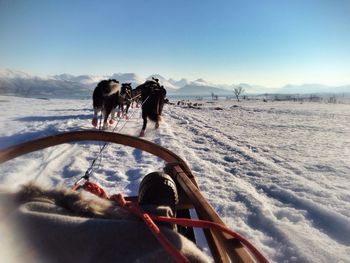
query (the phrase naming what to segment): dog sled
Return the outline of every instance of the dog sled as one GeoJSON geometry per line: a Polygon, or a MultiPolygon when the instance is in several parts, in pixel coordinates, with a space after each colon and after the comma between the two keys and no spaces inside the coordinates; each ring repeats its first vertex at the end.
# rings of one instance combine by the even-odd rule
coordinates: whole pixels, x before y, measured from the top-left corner
{"type": "MultiPolygon", "coordinates": [[[[206,245],[210,252],[212,259],[216,262],[269,262],[247,239],[227,228],[219,216],[201,193],[194,177],[188,165],[177,155],[164,147],[142,139],[127,135],[115,133],[98,131],[77,131],[63,133],[19,144],[0,151],[0,164],[22,155],[56,145],[81,141],[100,141],[128,146],[142,150],[158,157],[165,161],[164,173],[156,173],[143,180],[140,186],[139,196],[124,197],[120,195],[108,196],[102,188],[90,180],[89,176],[85,174],[71,187],[75,191],[81,190],[88,191],[103,199],[107,199],[114,204],[139,217],[144,221],[143,226],[151,232],[169,256],[177,262],[202,261],[185,257],[180,249],[172,244],[173,238],[167,239],[168,235],[162,235],[162,232],[171,232],[163,227],[158,228],[157,224],[176,224],[176,232],[197,245],[198,238],[192,228],[199,228],[203,229],[206,245]],[[152,215],[143,211],[138,204],[141,201],[147,200],[147,189],[161,185],[177,195],[172,199],[176,201],[173,207],[176,217],[152,215]],[[192,218],[193,214],[197,215],[198,220],[192,218]],[[166,175],[158,177],[159,174],[166,175]]],[[[157,192],[163,192],[159,189],[153,189],[152,194],[148,198],[160,198],[153,195],[157,192]]],[[[127,261],[122,258],[116,258],[114,262],[122,262],[127,261]]],[[[138,244],[134,244],[132,253],[138,250],[138,244]]],[[[96,243],[90,250],[98,249],[99,243],[96,243]]],[[[159,263],[166,260],[158,258],[159,263]]],[[[71,230],[73,234],[78,235],[76,231],[71,230]]],[[[113,220],[113,216],[109,219],[107,215],[107,219],[113,220]]],[[[89,218],[89,214],[84,216],[89,218]]]]}

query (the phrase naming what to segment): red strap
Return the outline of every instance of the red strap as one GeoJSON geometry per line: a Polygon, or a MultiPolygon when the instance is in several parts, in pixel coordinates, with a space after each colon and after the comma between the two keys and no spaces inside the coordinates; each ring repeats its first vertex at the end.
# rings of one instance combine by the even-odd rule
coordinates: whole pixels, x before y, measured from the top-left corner
{"type": "Polygon", "coordinates": [[[183,218],[173,218],[162,216],[150,215],[145,212],[139,207],[137,203],[125,200],[121,194],[114,195],[108,198],[106,192],[97,184],[86,181],[82,187],[86,190],[100,197],[105,199],[109,199],[115,201],[122,207],[126,209],[130,212],[136,215],[142,219],[157,239],[173,258],[178,262],[189,262],[187,258],[183,255],[180,252],[160,231],[160,230],[153,220],[171,223],[189,227],[194,227],[215,229],[223,232],[228,234],[234,238],[239,240],[243,244],[250,250],[259,262],[264,263],[268,263],[268,260],[260,253],[256,247],[245,238],[238,233],[231,230],[223,225],[209,221],[203,220],[198,220],[183,218]]]}
{"type": "Polygon", "coordinates": [[[96,184],[88,181],[87,181],[82,185],[83,189],[100,197],[106,199],[108,199],[108,195],[106,193],[103,188],[96,184]]]}
{"type": "Polygon", "coordinates": [[[189,260],[170,242],[160,230],[159,228],[154,222],[149,214],[143,211],[142,210],[136,203],[131,202],[127,202],[121,194],[117,194],[110,197],[109,199],[112,200],[116,201],[120,206],[126,209],[132,213],[140,217],[146,224],[152,233],[157,239],[164,248],[176,261],[177,262],[182,263],[189,262],[189,260]]]}
{"type": "Polygon", "coordinates": [[[234,231],[233,231],[225,226],[214,222],[203,220],[199,220],[183,218],[173,218],[162,216],[151,215],[152,219],[158,221],[172,223],[184,226],[190,227],[194,227],[208,229],[215,229],[228,234],[234,238],[237,239],[249,249],[260,263],[268,263],[268,261],[258,250],[255,246],[244,237],[238,233],[234,231]]]}

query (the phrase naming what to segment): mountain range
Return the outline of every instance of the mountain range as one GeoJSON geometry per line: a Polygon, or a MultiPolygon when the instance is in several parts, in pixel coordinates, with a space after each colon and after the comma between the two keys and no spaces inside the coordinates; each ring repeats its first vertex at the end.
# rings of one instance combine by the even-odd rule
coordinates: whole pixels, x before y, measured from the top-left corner
{"type": "Polygon", "coordinates": [[[246,94],[263,94],[267,93],[280,94],[338,93],[350,93],[350,85],[332,87],[319,84],[287,85],[277,89],[273,89],[261,86],[248,84],[244,83],[227,85],[228,84],[217,84],[209,82],[201,78],[193,81],[184,78],[179,80],[167,79],[157,73],[147,77],[143,77],[134,73],[115,73],[111,75],[81,75],[77,76],[69,74],[63,74],[50,76],[45,78],[31,75],[17,70],[4,69],[0,71],[0,94],[17,95],[31,97],[48,97],[53,98],[57,97],[72,98],[90,97],[95,86],[103,79],[115,78],[121,83],[129,82],[134,87],[153,77],[158,78],[161,84],[166,88],[169,95],[209,96],[213,93],[217,95],[226,96],[233,96],[233,89],[239,86],[243,87],[246,94]]]}

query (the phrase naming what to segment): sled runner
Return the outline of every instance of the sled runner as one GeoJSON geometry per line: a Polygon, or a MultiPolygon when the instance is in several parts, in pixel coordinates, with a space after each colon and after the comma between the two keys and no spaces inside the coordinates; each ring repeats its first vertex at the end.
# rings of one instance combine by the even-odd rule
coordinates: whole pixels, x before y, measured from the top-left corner
{"type": "MultiPolygon", "coordinates": [[[[0,151],[0,164],[24,154],[61,144],[79,141],[100,141],[133,147],[152,154],[160,158],[165,161],[164,172],[172,179],[163,178],[170,187],[176,187],[171,185],[171,180],[175,181],[177,191],[175,211],[178,218],[168,218],[149,215],[143,218],[147,225],[160,221],[178,224],[178,229],[179,233],[196,243],[196,239],[191,226],[203,228],[208,246],[215,262],[268,262],[260,252],[247,240],[238,234],[228,229],[215,211],[201,193],[198,187],[196,180],[187,164],[178,156],[169,150],[161,146],[145,140],[131,136],[116,133],[97,131],[78,131],[74,132],[61,133],[56,135],[38,139],[10,147],[0,151]],[[200,220],[192,220],[191,217],[190,209],[194,209],[200,220]]],[[[124,197],[120,195],[108,197],[102,188],[90,181],[86,175],[73,186],[74,189],[83,188],[97,195],[102,198],[107,198],[118,203],[121,206],[134,213],[142,217],[144,213],[139,211],[134,204],[136,200],[145,199],[143,190],[138,194],[144,197],[124,197]]],[[[146,189],[151,179],[142,182],[141,188],[146,189]]],[[[171,247],[168,240],[165,240],[163,246],[167,244],[171,247]]],[[[183,262],[180,258],[175,258],[176,261],[183,262]]],[[[158,241],[165,237],[157,237],[158,241]]],[[[151,225],[150,230],[154,230],[151,225]]]]}

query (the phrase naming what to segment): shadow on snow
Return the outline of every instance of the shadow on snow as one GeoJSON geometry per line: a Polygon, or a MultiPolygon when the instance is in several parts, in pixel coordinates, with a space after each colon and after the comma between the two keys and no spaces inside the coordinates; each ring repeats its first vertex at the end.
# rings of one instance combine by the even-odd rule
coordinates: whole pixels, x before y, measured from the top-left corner
{"type": "Polygon", "coordinates": [[[85,115],[73,115],[55,116],[30,116],[18,118],[14,119],[17,121],[29,122],[42,121],[40,122],[49,121],[57,121],[77,119],[85,120],[90,119],[92,118],[91,114],[87,114],[85,115]]]}

